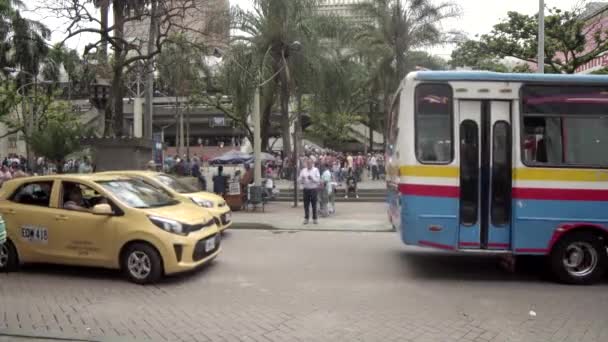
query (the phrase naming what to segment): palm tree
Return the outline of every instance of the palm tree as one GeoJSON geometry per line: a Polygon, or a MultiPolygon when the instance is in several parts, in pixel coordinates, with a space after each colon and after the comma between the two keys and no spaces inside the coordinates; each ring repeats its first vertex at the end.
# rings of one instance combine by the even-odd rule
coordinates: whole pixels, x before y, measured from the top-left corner
{"type": "MultiPolygon", "coordinates": [[[[94,6],[100,9],[100,28],[102,32],[108,32],[108,23],[110,0],[94,0],[94,6]]],[[[101,62],[103,63],[107,62],[108,50],[108,44],[107,40],[102,41],[100,54],[101,62]]]]}
{"type": "Polygon", "coordinates": [[[362,17],[371,18],[368,22],[361,24],[356,38],[359,46],[359,50],[366,59],[371,68],[371,84],[381,91],[384,103],[385,113],[389,111],[391,95],[396,89],[399,83],[406,76],[408,54],[414,50],[432,46],[449,41],[449,32],[442,31],[440,24],[442,20],[457,17],[460,13],[458,8],[454,3],[448,2],[436,4],[431,0],[374,0],[370,2],[357,5],[356,9],[361,13],[362,17]]]}
{"type": "Polygon", "coordinates": [[[17,0],[0,0],[0,66],[3,70],[6,67],[18,67],[22,70],[34,75],[38,74],[40,64],[48,50],[45,40],[50,37],[50,30],[40,22],[21,17],[20,9],[26,8],[24,2],[17,0]]]}
{"type": "Polygon", "coordinates": [[[256,54],[260,73],[264,79],[277,75],[275,81],[265,89],[266,99],[262,106],[265,112],[263,116],[269,121],[272,104],[267,101],[274,98],[274,94],[278,89],[281,114],[281,126],[284,152],[288,155],[291,149],[289,103],[295,82],[292,71],[292,64],[288,62],[290,55],[296,53],[291,48],[294,42],[299,42],[306,54],[311,42],[315,42],[315,23],[318,18],[315,11],[317,4],[317,0],[255,0],[253,12],[237,11],[234,28],[244,32],[243,35],[235,37],[235,41],[248,44],[256,54]]]}

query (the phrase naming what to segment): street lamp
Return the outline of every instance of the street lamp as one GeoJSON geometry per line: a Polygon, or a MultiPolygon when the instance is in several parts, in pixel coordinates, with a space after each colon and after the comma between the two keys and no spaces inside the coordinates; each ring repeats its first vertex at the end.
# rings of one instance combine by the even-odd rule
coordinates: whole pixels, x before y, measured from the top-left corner
{"type": "MultiPolygon", "coordinates": [[[[285,64],[274,74],[269,78],[267,80],[261,81],[262,73],[261,66],[258,71],[257,76],[254,76],[234,58],[231,58],[234,63],[246,72],[246,74],[256,79],[257,84],[255,88],[253,103],[252,119],[254,128],[253,130],[254,135],[253,139],[254,151],[254,182],[256,186],[262,186],[261,152],[261,133],[260,96],[260,88],[270,82],[286,68],[285,64]]],[[[287,46],[287,51],[291,50],[296,51],[301,50],[302,45],[299,41],[295,41],[287,46]]],[[[216,57],[220,58],[224,55],[221,50],[215,47],[213,55],[216,57]]],[[[270,46],[265,53],[261,62],[262,67],[264,64],[267,56],[271,50],[272,46],[270,46]]]]}
{"type": "Polygon", "coordinates": [[[110,84],[108,80],[102,79],[95,79],[95,81],[90,87],[90,96],[89,101],[98,109],[102,109],[106,107],[109,97],[110,84]]]}

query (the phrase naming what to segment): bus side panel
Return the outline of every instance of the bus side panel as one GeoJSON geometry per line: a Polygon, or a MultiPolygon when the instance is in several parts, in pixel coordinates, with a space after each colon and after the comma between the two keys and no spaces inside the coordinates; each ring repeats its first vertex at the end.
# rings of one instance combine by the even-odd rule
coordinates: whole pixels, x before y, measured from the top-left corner
{"type": "MultiPolygon", "coordinates": [[[[551,239],[556,229],[563,225],[572,224],[578,225],[583,224],[608,226],[608,201],[570,200],[515,198],[513,204],[515,221],[513,227],[513,249],[516,254],[545,254],[549,252],[551,239]]],[[[549,189],[544,192],[547,197],[555,196],[556,192],[549,189]]],[[[516,196],[519,189],[514,189],[516,196]]]]}
{"type": "Polygon", "coordinates": [[[395,230],[400,231],[401,223],[401,204],[400,206],[401,201],[400,194],[396,185],[391,184],[387,188],[387,197],[388,211],[389,221],[395,229],[395,230]]]}
{"type": "Polygon", "coordinates": [[[416,245],[446,249],[456,249],[458,242],[458,221],[457,217],[458,209],[458,198],[411,195],[406,194],[402,196],[402,218],[403,226],[401,230],[401,237],[403,242],[409,245],[416,245]]]}

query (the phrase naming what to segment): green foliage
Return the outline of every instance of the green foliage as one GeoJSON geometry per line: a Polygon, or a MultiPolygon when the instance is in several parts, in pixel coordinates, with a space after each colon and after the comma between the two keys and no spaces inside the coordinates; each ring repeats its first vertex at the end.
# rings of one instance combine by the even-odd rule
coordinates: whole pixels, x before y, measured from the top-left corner
{"type": "Polygon", "coordinates": [[[450,64],[453,68],[462,67],[469,67],[475,70],[483,70],[499,72],[508,72],[509,70],[507,66],[502,63],[496,55],[490,51],[485,45],[478,41],[472,40],[468,40],[459,43],[456,48],[452,51],[450,64]]]}
{"type": "Polygon", "coordinates": [[[432,70],[447,70],[449,66],[447,61],[440,57],[432,55],[426,52],[422,51],[411,51],[406,54],[406,68],[407,72],[413,71],[418,68],[422,68],[432,70]]]}
{"type": "Polygon", "coordinates": [[[322,142],[324,146],[327,146],[333,148],[339,148],[341,144],[349,140],[350,138],[351,125],[360,119],[358,116],[351,113],[331,112],[312,112],[311,117],[312,124],[306,132],[306,135],[310,137],[314,140],[322,142]]]}
{"type": "Polygon", "coordinates": [[[69,102],[54,101],[50,106],[44,121],[38,131],[26,138],[31,148],[36,154],[56,163],[62,166],[66,157],[71,154],[81,151],[83,148],[80,141],[81,137],[90,135],[91,131],[83,126],[79,121],[77,115],[71,110],[69,102]]]}
{"type": "Polygon", "coordinates": [[[199,72],[203,62],[201,59],[203,47],[199,45],[191,43],[184,35],[179,34],[169,38],[162,50],[157,59],[157,65],[160,77],[160,87],[169,94],[179,96],[187,96],[194,87],[195,82],[202,76],[199,72]]]}
{"type": "MultiPolygon", "coordinates": [[[[574,73],[578,67],[600,55],[608,50],[608,40],[604,39],[607,32],[599,24],[592,22],[585,22],[578,11],[563,11],[553,7],[545,18],[545,63],[547,72],[560,73],[574,73]]],[[[538,15],[528,15],[516,12],[509,12],[507,19],[495,25],[492,31],[488,34],[482,35],[478,41],[468,41],[461,43],[452,56],[454,65],[465,65],[482,68],[486,68],[485,61],[496,61],[506,57],[512,57],[527,63],[536,63],[538,33],[537,29],[538,21],[538,15]]]]}
{"type": "Polygon", "coordinates": [[[420,48],[436,45],[450,40],[450,35],[442,30],[440,25],[442,20],[457,17],[460,13],[458,8],[455,4],[448,2],[437,4],[429,0],[378,0],[358,5],[358,9],[363,16],[370,17],[373,21],[363,23],[356,37],[359,43],[359,50],[374,61],[376,77],[389,80],[387,85],[390,90],[386,93],[392,93],[407,73],[408,53],[420,48]]]}

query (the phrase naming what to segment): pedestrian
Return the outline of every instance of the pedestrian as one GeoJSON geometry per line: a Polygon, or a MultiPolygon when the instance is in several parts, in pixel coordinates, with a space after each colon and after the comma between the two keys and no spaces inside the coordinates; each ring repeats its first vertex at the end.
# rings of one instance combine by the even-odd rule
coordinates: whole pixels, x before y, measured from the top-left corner
{"type": "Polygon", "coordinates": [[[202,191],[206,191],[207,189],[207,184],[206,180],[204,176],[201,172],[200,169],[199,160],[197,159],[193,159],[191,172],[192,176],[196,178],[198,181],[200,190],[202,191]]]}
{"type": "Polygon", "coordinates": [[[320,178],[319,170],[313,165],[313,161],[310,159],[306,159],[306,167],[302,169],[298,177],[299,181],[302,186],[304,194],[304,202],[305,218],[304,223],[305,225],[309,223],[310,215],[310,210],[312,206],[313,223],[318,224],[317,209],[317,189],[319,188],[320,178]]]}
{"type": "Polygon", "coordinates": [[[78,173],[82,174],[87,173],[92,173],[93,170],[91,165],[87,157],[84,157],[78,168],[78,173]]]}
{"type": "Polygon", "coordinates": [[[212,180],[213,182],[213,192],[221,196],[224,196],[226,192],[226,185],[227,181],[225,176],[223,174],[223,166],[221,165],[219,166],[218,167],[218,172],[215,176],[214,175],[212,180]]]}
{"type": "Polygon", "coordinates": [[[156,164],[154,160],[150,160],[146,165],[146,169],[149,171],[156,171],[156,164]]]}
{"type": "Polygon", "coordinates": [[[375,155],[372,155],[372,156],[369,161],[369,165],[371,168],[372,180],[379,180],[379,176],[378,161],[375,155]]]}
{"type": "Polygon", "coordinates": [[[334,178],[330,169],[329,165],[326,165],[321,177],[322,182],[324,185],[324,190],[326,194],[327,198],[327,215],[335,213],[335,206],[334,183],[334,178]]]}
{"type": "Polygon", "coordinates": [[[359,198],[358,192],[357,181],[357,176],[355,172],[354,172],[352,168],[349,168],[347,173],[346,184],[346,191],[345,198],[348,199],[350,193],[354,192],[357,199],[359,198]]]}
{"type": "Polygon", "coordinates": [[[0,185],[9,180],[12,179],[12,175],[7,166],[3,165],[2,165],[0,169],[0,185]]]}

